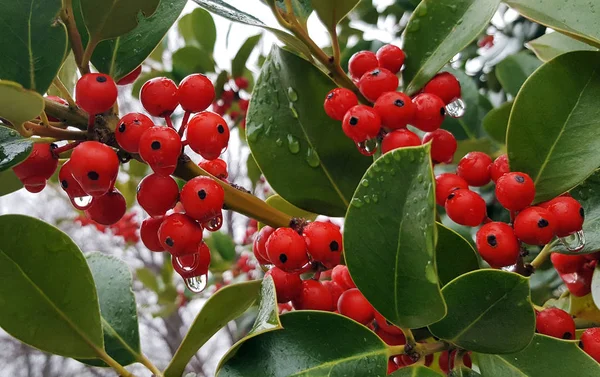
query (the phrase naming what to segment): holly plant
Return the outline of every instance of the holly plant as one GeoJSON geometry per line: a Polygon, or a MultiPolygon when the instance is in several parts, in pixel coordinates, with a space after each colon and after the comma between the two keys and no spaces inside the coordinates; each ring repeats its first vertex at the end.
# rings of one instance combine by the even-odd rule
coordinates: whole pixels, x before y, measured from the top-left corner
{"type": "Polygon", "coordinates": [[[5,2],[0,20],[0,121],[0,179],[2,196],[21,188],[37,194],[48,185],[59,185],[83,220],[105,228],[120,223],[135,200],[147,215],[138,232],[145,249],[165,256],[193,295],[202,292],[229,258],[216,253],[225,210],[250,217],[253,257],[244,254],[237,266],[260,265],[258,279],[217,287],[197,316],[169,364],[158,367],[141,352],[135,299],[127,264],[107,254],[85,254],[64,232],[36,218],[11,214],[0,216],[0,327],[31,347],[99,367],[111,367],[118,376],[134,376],[125,366],[139,362],[155,376],[181,377],[194,354],[220,329],[250,310],[256,321],[222,358],[214,373],[218,376],[528,376],[600,376],[600,207],[600,64],[599,3],[585,0],[398,0],[387,7],[364,0],[254,0],[255,5],[271,12],[279,25],[270,25],[222,0],[193,0],[200,7],[180,19],[176,28],[185,44],[174,51],[165,36],[187,4],[185,0],[30,0],[5,2]],[[217,29],[211,14],[264,30],[278,38],[267,56],[259,56],[260,73],[256,78],[245,66],[253,51],[265,50],[259,33],[245,40],[229,70],[218,68],[213,55],[217,29]],[[228,180],[228,165],[221,157],[235,134],[249,147],[248,175],[277,194],[265,200],[228,180]],[[128,84],[146,112],[120,112],[117,99],[129,98],[128,84]],[[389,43],[364,39],[367,29],[391,24],[389,43]],[[123,180],[133,180],[136,165],[147,172],[133,195],[125,195],[123,180]],[[315,23],[331,40],[328,46],[313,41],[315,23]]]}

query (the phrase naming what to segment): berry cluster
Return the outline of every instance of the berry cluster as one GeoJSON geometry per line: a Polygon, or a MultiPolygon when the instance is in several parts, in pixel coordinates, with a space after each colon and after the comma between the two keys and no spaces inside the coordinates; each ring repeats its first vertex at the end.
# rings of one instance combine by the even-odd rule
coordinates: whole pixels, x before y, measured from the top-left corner
{"type": "Polygon", "coordinates": [[[349,73],[364,97],[374,103],[373,107],[359,104],[356,94],[349,89],[337,88],[329,92],[325,100],[324,107],[327,114],[334,120],[342,121],[342,128],[345,134],[355,142],[360,152],[369,156],[376,152],[376,147],[371,147],[371,139],[380,142],[382,152],[386,153],[397,148],[417,146],[431,141],[432,160],[436,163],[450,163],[457,148],[457,141],[451,133],[440,128],[447,113],[457,118],[464,114],[464,104],[460,98],[461,94],[460,82],[451,74],[447,72],[439,73],[426,85],[422,91],[412,98],[404,93],[397,91],[399,80],[396,75],[404,64],[405,56],[401,49],[393,45],[385,45],[375,53],[368,51],[361,51],[352,56],[349,62],[349,73]],[[414,132],[408,129],[408,124],[426,133],[422,139],[414,132]]]}
{"type": "Polygon", "coordinates": [[[246,97],[249,94],[245,92],[249,87],[249,82],[247,78],[243,77],[237,77],[227,84],[229,88],[222,91],[220,98],[213,102],[213,111],[222,116],[228,115],[234,123],[240,120],[240,126],[245,129],[245,121],[246,115],[249,105],[249,100],[241,97],[244,91],[246,97]]]}

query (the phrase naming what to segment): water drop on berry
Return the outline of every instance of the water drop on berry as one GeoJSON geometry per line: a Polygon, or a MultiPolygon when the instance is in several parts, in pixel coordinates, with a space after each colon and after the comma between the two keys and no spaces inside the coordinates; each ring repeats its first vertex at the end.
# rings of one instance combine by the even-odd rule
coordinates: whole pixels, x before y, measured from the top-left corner
{"type": "Polygon", "coordinates": [[[84,197],[80,197],[70,198],[71,202],[76,209],[81,210],[85,210],[89,208],[92,204],[93,198],[92,196],[82,196],[84,197]]]}
{"type": "Polygon", "coordinates": [[[446,106],[446,111],[451,117],[456,118],[458,118],[463,117],[466,111],[466,105],[465,103],[462,99],[458,98],[446,106]]]}
{"type": "Polygon", "coordinates": [[[357,143],[356,144],[357,148],[360,153],[366,156],[373,156],[376,152],[377,151],[377,147],[376,140],[369,140],[357,143]]]}
{"type": "Polygon", "coordinates": [[[568,236],[559,238],[560,242],[571,252],[577,252],[582,250],[585,246],[586,241],[584,231],[580,230],[568,236]]]}
{"type": "Polygon", "coordinates": [[[204,275],[188,278],[184,280],[187,287],[191,292],[195,293],[199,293],[203,291],[206,287],[207,285],[207,276],[205,273],[204,275]]]}
{"type": "Polygon", "coordinates": [[[205,224],[205,228],[210,231],[213,232],[217,231],[221,228],[223,223],[223,219],[222,215],[220,215],[212,219],[205,224]]]}

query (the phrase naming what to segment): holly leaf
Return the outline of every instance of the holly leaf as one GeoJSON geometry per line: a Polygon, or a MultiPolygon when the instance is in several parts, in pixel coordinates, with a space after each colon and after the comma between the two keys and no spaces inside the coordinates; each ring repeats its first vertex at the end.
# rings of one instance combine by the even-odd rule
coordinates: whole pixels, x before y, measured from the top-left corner
{"type": "Polygon", "coordinates": [[[555,32],[547,34],[527,43],[526,46],[535,53],[538,58],[544,62],[546,62],[556,57],[565,53],[582,50],[598,51],[598,48],[597,48],[558,32],[555,32]]]}
{"type": "Polygon", "coordinates": [[[358,4],[361,0],[331,0],[327,1],[317,0],[312,0],[312,6],[322,23],[330,30],[335,30],[336,25],[350,13],[358,4]]]}

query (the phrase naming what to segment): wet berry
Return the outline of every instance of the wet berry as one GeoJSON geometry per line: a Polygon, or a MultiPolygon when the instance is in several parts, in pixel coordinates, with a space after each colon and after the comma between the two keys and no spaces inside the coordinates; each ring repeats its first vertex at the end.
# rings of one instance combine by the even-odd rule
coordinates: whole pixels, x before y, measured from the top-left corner
{"type": "Polygon", "coordinates": [[[14,173],[29,192],[36,193],[41,191],[46,187],[46,182],[54,173],[58,165],[58,159],[51,151],[57,147],[53,144],[35,143],[29,156],[22,162],[12,168],[14,173]]]}
{"type": "Polygon", "coordinates": [[[324,108],[327,115],[331,118],[335,120],[342,121],[347,111],[354,106],[358,105],[358,99],[356,95],[351,90],[344,88],[335,88],[328,93],[325,100],[324,104],[324,108]]]}
{"type": "Polygon", "coordinates": [[[188,124],[187,133],[187,138],[190,148],[207,160],[213,160],[219,157],[223,151],[227,148],[230,136],[230,130],[225,120],[220,116],[211,112],[204,112],[195,115],[188,124]]]}
{"type": "Polygon", "coordinates": [[[80,185],[75,179],[72,174],[71,165],[71,161],[69,160],[63,164],[59,172],[59,182],[62,188],[67,194],[71,199],[84,197],[88,195],[83,189],[80,185]]]}
{"type": "Polygon", "coordinates": [[[215,89],[212,83],[205,75],[199,74],[193,74],[184,78],[180,83],[177,92],[177,99],[184,111],[195,113],[206,110],[211,105],[215,98],[215,89]]]}
{"type": "Polygon", "coordinates": [[[405,60],[405,55],[402,49],[392,44],[388,44],[383,46],[377,51],[376,56],[380,67],[387,69],[395,74],[399,72],[403,65],[405,60]]]}
{"type": "Polygon", "coordinates": [[[292,300],[294,308],[298,310],[309,310],[334,311],[334,305],[330,291],[319,281],[310,279],[302,281],[302,288],[299,295],[292,300]]]}
{"type": "Polygon", "coordinates": [[[87,194],[96,197],[101,196],[112,190],[118,174],[119,168],[119,160],[114,150],[106,145],[95,141],[87,141],[80,144],[73,150],[70,161],[71,171],[73,176],[87,194]]]}
{"type": "Polygon", "coordinates": [[[142,134],[148,129],[154,126],[154,122],[150,118],[143,114],[139,113],[130,113],[120,118],[115,134],[116,140],[120,147],[124,150],[131,153],[139,153],[139,144],[142,134]]]}
{"type": "Polygon", "coordinates": [[[442,129],[440,129],[426,133],[423,137],[423,144],[431,141],[431,158],[434,163],[451,163],[457,148],[457,142],[452,133],[442,129]]]}
{"type": "Polygon", "coordinates": [[[413,101],[416,107],[416,112],[413,120],[411,124],[425,132],[430,132],[440,128],[445,118],[446,112],[445,105],[441,99],[435,95],[426,93],[422,93],[414,97],[413,101]]]}
{"type": "Polygon", "coordinates": [[[448,72],[443,72],[438,74],[427,83],[423,90],[426,93],[433,94],[441,98],[445,105],[446,105],[461,97],[461,85],[454,75],[448,72]]]}
{"type": "Polygon", "coordinates": [[[589,328],[584,331],[580,338],[582,347],[585,352],[600,364],[600,328],[589,328]]]}
{"type": "Polygon", "coordinates": [[[394,91],[390,91],[382,94],[377,100],[374,105],[374,109],[379,115],[383,126],[390,129],[406,128],[407,124],[411,123],[415,116],[417,108],[410,97],[403,93],[394,91]]]}
{"type": "Polygon", "coordinates": [[[571,197],[558,197],[546,203],[545,208],[555,216],[556,220],[556,235],[559,237],[565,237],[582,229],[585,216],[584,210],[580,203],[575,199],[571,197]]]}
{"type": "Polygon", "coordinates": [[[376,68],[376,69],[369,71],[362,76],[358,83],[359,90],[369,101],[374,102],[384,93],[396,91],[399,84],[399,79],[395,74],[384,68],[376,68]]]}
{"type": "Polygon", "coordinates": [[[468,183],[462,178],[455,174],[449,173],[442,173],[444,174],[437,175],[435,179],[436,181],[436,203],[441,206],[444,206],[448,197],[452,191],[459,189],[468,189],[468,183]]]}
{"type": "Polygon", "coordinates": [[[178,256],[172,258],[172,264],[174,269],[182,278],[186,279],[206,275],[209,269],[211,258],[210,248],[201,240],[194,253],[178,256]]]}
{"type": "Polygon", "coordinates": [[[379,62],[376,56],[373,52],[369,51],[361,51],[356,53],[350,58],[349,63],[349,73],[354,80],[359,80],[367,72],[377,68],[379,66],[379,62]]]}
{"type": "Polygon", "coordinates": [[[483,186],[490,182],[491,178],[489,168],[492,163],[492,159],[486,154],[482,152],[470,152],[461,159],[457,167],[457,174],[468,182],[469,186],[483,186]]]}
{"type": "Polygon", "coordinates": [[[291,228],[278,228],[267,240],[266,244],[267,258],[276,266],[287,272],[294,272],[299,270],[309,262],[308,257],[306,244],[304,238],[291,228]]]}
{"type": "Polygon", "coordinates": [[[558,308],[547,308],[536,314],[536,328],[537,332],[546,335],[561,339],[570,340],[575,339],[575,324],[573,318],[566,312],[558,308]]]}
{"type": "Polygon", "coordinates": [[[382,141],[381,147],[384,154],[392,150],[400,148],[408,147],[417,146],[421,145],[421,141],[419,137],[413,132],[406,129],[399,129],[391,132],[385,135],[382,141]]]}
{"type": "Polygon", "coordinates": [[[273,278],[277,296],[278,303],[285,303],[291,301],[301,293],[302,289],[302,281],[300,278],[299,274],[286,272],[277,267],[274,267],[265,273],[265,277],[270,276],[273,278]]]}
{"type": "Polygon", "coordinates": [[[326,267],[330,269],[339,264],[343,248],[342,239],[342,235],[338,227],[332,223],[326,222],[315,221],[304,227],[303,234],[307,246],[307,250],[312,260],[321,263],[326,267]]]}
{"type": "Polygon", "coordinates": [[[555,269],[561,274],[565,274],[574,273],[580,270],[586,262],[586,259],[584,255],[571,255],[556,253],[551,253],[551,261],[555,269]]]}
{"type": "Polygon", "coordinates": [[[516,235],[521,241],[531,245],[545,245],[551,241],[555,234],[555,232],[557,221],[554,215],[549,211],[540,207],[532,206],[520,212],[515,219],[514,224],[514,230],[516,235]]]}
{"type": "Polygon", "coordinates": [[[175,207],[179,197],[179,187],[175,180],[169,176],[157,174],[152,174],[145,177],[139,184],[137,190],[137,202],[151,217],[162,216],[168,211],[175,207]]]}
{"type": "Polygon", "coordinates": [[[336,282],[339,286],[346,290],[353,288],[357,288],[353,281],[349,273],[348,267],[343,265],[339,265],[334,267],[331,275],[332,281],[336,282]]]}
{"type": "Polygon", "coordinates": [[[402,330],[385,319],[379,312],[375,311],[374,313],[374,317],[377,323],[377,326],[382,330],[389,334],[397,336],[403,336],[403,334],[402,330]]]}
{"type": "Polygon", "coordinates": [[[195,220],[184,214],[178,213],[174,213],[165,217],[158,231],[159,239],[164,249],[168,251],[174,256],[193,254],[197,252],[198,246],[203,237],[202,228],[195,220]]]}
{"type": "Polygon", "coordinates": [[[77,82],[75,91],[77,105],[90,115],[100,114],[109,110],[116,102],[118,94],[117,86],[111,77],[105,74],[99,73],[89,73],[82,76],[77,82]]]}
{"type": "Polygon", "coordinates": [[[531,205],[535,197],[535,185],[532,179],[526,173],[516,172],[509,172],[500,177],[497,181],[495,191],[496,197],[502,206],[510,211],[520,211],[531,205]]]}
{"type": "Polygon", "coordinates": [[[338,302],[339,298],[346,290],[343,289],[340,285],[333,281],[327,280],[329,281],[322,281],[322,283],[330,292],[332,296],[332,300],[334,304],[338,302]]]}
{"type": "Polygon", "coordinates": [[[499,222],[491,222],[482,226],[478,231],[476,237],[476,241],[477,249],[482,258],[491,266],[495,268],[507,267],[515,264],[520,252],[520,244],[512,228],[505,223],[499,222]]]}
{"type": "Polygon", "coordinates": [[[459,189],[451,192],[447,198],[445,205],[446,212],[450,219],[458,224],[468,226],[477,226],[482,223],[486,216],[486,204],[479,194],[467,189],[459,189]]]}
{"type": "Polygon", "coordinates": [[[254,255],[259,263],[263,265],[271,264],[268,257],[266,249],[266,243],[271,234],[276,230],[269,226],[264,226],[257,234],[253,242],[253,251],[254,255]]]}
{"type": "Polygon", "coordinates": [[[224,202],[224,190],[215,180],[209,177],[199,176],[188,181],[183,187],[181,191],[180,200],[185,210],[187,215],[203,223],[207,222],[215,218],[220,216],[224,202]]]}
{"type": "Polygon", "coordinates": [[[198,164],[200,168],[204,169],[206,171],[216,177],[220,179],[225,179],[228,177],[227,164],[224,160],[218,158],[214,160],[206,160],[202,161],[198,164]]]}
{"type": "Polygon", "coordinates": [[[112,190],[101,196],[94,199],[90,207],[85,212],[88,217],[98,223],[104,225],[111,225],[117,223],[122,218],[126,211],[126,201],[122,194],[116,189],[112,189],[112,190]]]}
{"type": "Polygon", "coordinates": [[[178,99],[178,90],[177,86],[172,80],[165,77],[156,77],[146,82],[142,87],[140,93],[140,99],[143,106],[150,115],[157,117],[166,117],[172,114],[179,104],[178,99]]]}
{"type": "Polygon", "coordinates": [[[503,175],[510,172],[508,161],[508,158],[506,154],[502,154],[494,160],[494,161],[489,167],[490,176],[493,182],[497,182],[498,179],[503,175]]]}
{"type": "Polygon", "coordinates": [[[363,142],[369,139],[375,138],[378,134],[381,127],[381,120],[379,115],[370,107],[363,105],[358,105],[353,107],[345,114],[342,125],[342,129],[347,136],[357,143],[363,142]]]}
{"type": "Polygon", "coordinates": [[[140,236],[143,243],[150,251],[159,252],[165,251],[159,239],[158,235],[158,231],[164,219],[161,215],[160,217],[151,217],[144,220],[141,225],[140,230],[140,236]]]}
{"type": "Polygon", "coordinates": [[[337,308],[339,313],[352,319],[364,325],[370,323],[374,317],[374,308],[357,288],[353,288],[346,291],[341,295],[337,303],[337,308]]]}
{"type": "Polygon", "coordinates": [[[152,169],[156,173],[164,175],[170,175],[174,173],[182,150],[182,146],[181,139],[176,131],[168,127],[152,127],[144,132],[140,138],[139,151],[140,156],[152,169]]]}

